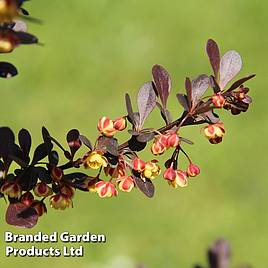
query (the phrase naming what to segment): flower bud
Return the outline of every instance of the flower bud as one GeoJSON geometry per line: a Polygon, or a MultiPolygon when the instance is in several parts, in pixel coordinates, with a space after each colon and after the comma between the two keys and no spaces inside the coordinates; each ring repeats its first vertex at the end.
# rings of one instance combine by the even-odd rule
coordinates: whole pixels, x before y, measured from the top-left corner
{"type": "Polygon", "coordinates": [[[223,123],[218,123],[214,124],[210,124],[203,129],[205,137],[209,140],[209,142],[213,144],[217,144],[221,142],[223,137],[225,133],[225,131],[223,123]]]}
{"type": "Polygon", "coordinates": [[[212,101],[215,107],[220,108],[222,108],[225,104],[225,98],[220,94],[216,94],[212,96],[212,101]]]}
{"type": "Polygon", "coordinates": [[[67,196],[63,194],[59,193],[60,194],[53,195],[50,199],[50,204],[52,208],[57,209],[63,210],[67,208],[72,207],[72,199],[67,196]]]}
{"type": "Polygon", "coordinates": [[[153,143],[151,148],[151,152],[155,155],[158,156],[156,155],[160,155],[164,153],[167,149],[167,147],[163,144],[159,142],[158,143],[157,141],[153,143]]]}
{"type": "Polygon", "coordinates": [[[11,198],[20,198],[22,193],[22,191],[21,187],[18,183],[14,182],[12,182],[6,181],[2,186],[0,191],[4,194],[8,195],[11,198]]]}
{"type": "Polygon", "coordinates": [[[175,180],[177,175],[175,170],[171,167],[167,169],[166,170],[163,175],[164,179],[166,179],[168,181],[173,181],[175,180]]]}
{"type": "Polygon", "coordinates": [[[85,156],[83,161],[84,165],[85,168],[98,169],[102,167],[106,167],[108,164],[108,162],[106,158],[104,157],[102,152],[96,151],[92,151],[92,152],[88,154],[85,156]]]}
{"type": "Polygon", "coordinates": [[[99,182],[95,184],[95,188],[98,195],[102,198],[108,198],[119,195],[116,189],[114,184],[110,182],[103,181],[99,181],[99,182]]]}
{"type": "Polygon", "coordinates": [[[130,176],[122,176],[117,179],[118,185],[120,190],[124,192],[131,192],[135,185],[133,178],[130,176]]]}
{"type": "Polygon", "coordinates": [[[62,178],[64,174],[62,169],[58,168],[59,167],[54,167],[52,170],[51,175],[52,179],[56,182],[59,182],[62,178]]]}
{"type": "Polygon", "coordinates": [[[178,146],[180,143],[180,139],[178,135],[176,134],[178,133],[173,133],[169,134],[169,135],[167,139],[167,146],[170,147],[174,147],[174,148],[178,146]]]}
{"type": "Polygon", "coordinates": [[[60,192],[68,197],[72,199],[74,196],[75,192],[75,188],[70,186],[66,184],[62,185],[60,188],[60,192]]]}
{"type": "Polygon", "coordinates": [[[155,163],[158,161],[152,160],[154,161],[146,162],[144,170],[142,174],[142,177],[145,178],[152,180],[156,178],[160,173],[161,172],[160,167],[155,163]]]}
{"type": "Polygon", "coordinates": [[[29,206],[33,203],[34,199],[34,197],[32,193],[31,192],[27,192],[23,194],[20,199],[20,202],[27,206],[29,206]]]}
{"type": "Polygon", "coordinates": [[[41,201],[35,200],[31,205],[31,207],[35,208],[37,212],[39,217],[40,217],[45,213],[47,213],[47,209],[45,204],[41,201]]]}
{"type": "Polygon", "coordinates": [[[187,176],[186,172],[179,170],[177,170],[176,173],[176,177],[174,181],[169,181],[169,184],[173,186],[175,188],[180,187],[184,187],[188,186],[188,183],[187,176]]]}
{"type": "Polygon", "coordinates": [[[133,168],[135,171],[142,172],[144,170],[145,166],[145,162],[142,160],[138,158],[135,158],[133,161],[133,168]]]}
{"type": "Polygon", "coordinates": [[[123,117],[119,118],[115,119],[117,120],[113,120],[113,128],[118,131],[124,131],[122,130],[126,129],[127,126],[127,122],[125,117],[123,117]]]}
{"type": "Polygon", "coordinates": [[[35,195],[39,197],[46,197],[52,194],[53,193],[51,188],[45,183],[43,182],[38,183],[35,187],[34,190],[35,195]]]}
{"type": "Polygon", "coordinates": [[[196,165],[192,163],[190,163],[187,169],[187,175],[190,177],[195,177],[200,174],[200,168],[196,165]]]}
{"type": "Polygon", "coordinates": [[[114,128],[114,124],[112,120],[106,117],[103,117],[99,119],[98,125],[97,127],[100,132],[101,133],[106,136],[109,137],[111,137],[116,133],[116,129],[114,128]]]}

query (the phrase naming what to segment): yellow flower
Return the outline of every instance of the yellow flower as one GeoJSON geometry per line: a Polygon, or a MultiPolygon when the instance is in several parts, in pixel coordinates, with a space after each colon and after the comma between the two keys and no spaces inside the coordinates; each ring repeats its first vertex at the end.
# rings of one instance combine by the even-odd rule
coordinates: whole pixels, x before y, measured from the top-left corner
{"type": "Polygon", "coordinates": [[[152,162],[147,162],[145,165],[145,169],[143,171],[143,177],[151,180],[156,178],[160,173],[161,172],[160,168],[156,163],[156,161],[150,161],[152,162]]]}
{"type": "Polygon", "coordinates": [[[103,155],[103,153],[95,151],[94,151],[90,153],[86,156],[84,160],[84,164],[85,168],[98,169],[102,167],[106,167],[108,164],[107,160],[103,155]]]}
{"type": "Polygon", "coordinates": [[[0,1],[0,21],[1,23],[5,22],[7,23],[12,21],[14,17],[16,17],[18,14],[18,6],[16,2],[17,1],[11,0],[13,1],[1,0],[0,1]]]}

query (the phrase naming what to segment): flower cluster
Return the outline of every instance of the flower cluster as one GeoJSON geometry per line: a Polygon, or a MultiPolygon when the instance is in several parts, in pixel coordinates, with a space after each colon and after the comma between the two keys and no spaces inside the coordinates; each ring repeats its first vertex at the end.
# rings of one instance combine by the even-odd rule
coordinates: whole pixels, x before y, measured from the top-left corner
{"type": "MultiPolygon", "coordinates": [[[[213,71],[213,75],[199,75],[196,79],[185,78],[185,93],[180,92],[176,96],[183,110],[180,117],[173,119],[167,105],[171,90],[171,78],[167,71],[160,65],[153,66],[152,71],[153,80],[144,84],[138,92],[137,101],[138,111],[134,111],[130,95],[125,95],[127,113],[114,120],[107,117],[101,117],[97,124],[98,135],[94,143],[76,129],[72,129],[67,133],[65,146],[52,136],[46,128],[42,128],[42,143],[37,146],[31,155],[32,140],[29,131],[23,128],[19,131],[17,141],[12,130],[7,127],[0,127],[0,198],[8,199],[9,205],[6,214],[7,223],[17,226],[29,228],[33,227],[41,216],[47,212],[47,202],[53,209],[62,210],[73,207],[73,199],[77,190],[93,193],[102,198],[109,198],[118,196],[120,192],[129,193],[135,189],[139,190],[148,197],[153,197],[155,192],[154,181],[160,178],[161,171],[159,162],[155,159],[160,155],[166,157],[165,169],[162,173],[163,180],[175,188],[186,187],[192,178],[200,175],[200,169],[192,160],[186,151],[185,145],[194,143],[183,136],[182,127],[206,124],[201,128],[204,135],[212,145],[221,143],[225,132],[225,128],[216,111],[220,109],[228,110],[234,115],[246,112],[252,100],[248,95],[249,89],[243,86],[245,82],[255,76],[247,76],[229,85],[231,81],[239,72],[242,66],[241,56],[236,51],[229,51],[221,57],[216,41],[208,40],[206,49],[213,71]],[[160,128],[144,128],[144,124],[149,115],[158,106],[164,125],[160,128]],[[149,145],[151,149],[152,159],[146,162],[140,158],[139,153],[145,149],[149,145]],[[129,139],[121,144],[116,137],[116,133],[127,130],[130,135],[129,139]],[[78,155],[81,147],[87,147],[87,153],[78,155]],[[12,163],[17,163],[16,169],[9,169],[12,163]],[[182,168],[185,161],[181,161],[181,156],[186,159],[186,168],[182,168]],[[60,159],[59,149],[63,154],[65,159],[60,159]],[[84,172],[77,172],[78,168],[83,168],[84,172]]],[[[38,43],[37,38],[26,33],[26,24],[13,20],[17,17],[29,14],[22,6],[25,1],[11,0],[0,0],[0,53],[8,53],[21,44],[38,43]]],[[[11,66],[7,63],[0,63],[0,70],[1,76],[11,76],[11,66]]]]}

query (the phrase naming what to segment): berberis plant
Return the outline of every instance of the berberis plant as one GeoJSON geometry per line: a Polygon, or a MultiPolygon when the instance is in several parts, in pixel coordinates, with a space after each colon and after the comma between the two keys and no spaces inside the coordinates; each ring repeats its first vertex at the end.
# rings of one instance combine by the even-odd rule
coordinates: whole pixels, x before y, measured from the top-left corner
{"type": "MultiPolygon", "coordinates": [[[[41,216],[47,212],[46,201],[48,200],[52,208],[62,210],[73,206],[73,198],[76,190],[95,193],[102,198],[118,196],[118,189],[124,192],[130,192],[136,188],[149,197],[153,197],[155,191],[153,182],[160,174],[160,167],[155,157],[164,154],[168,156],[165,165],[166,169],[162,172],[164,180],[171,186],[175,188],[187,186],[191,178],[199,175],[200,170],[185,151],[184,144],[194,144],[182,135],[182,127],[204,124],[202,132],[211,144],[217,144],[221,142],[225,133],[224,125],[215,112],[218,108],[230,111],[234,115],[246,112],[252,99],[247,95],[249,89],[243,86],[245,82],[255,76],[253,74],[228,85],[241,70],[242,62],[240,55],[234,51],[229,51],[221,57],[217,43],[210,39],[207,43],[206,50],[214,73],[210,76],[203,74],[194,79],[186,78],[185,83],[186,93],[178,93],[176,96],[183,109],[181,117],[173,119],[168,109],[167,105],[172,86],[170,77],[167,71],[160,65],[153,66],[152,71],[153,80],[144,84],[138,92],[137,101],[138,111],[134,111],[129,94],[125,96],[127,110],[126,114],[114,120],[107,117],[100,117],[97,126],[99,134],[94,144],[76,129],[69,130],[66,139],[68,145],[67,149],[55,139],[44,126],[42,130],[43,142],[30,153],[32,140],[29,131],[25,129],[19,130],[17,143],[13,131],[7,127],[0,127],[0,166],[1,174],[0,185],[1,197],[6,199],[10,202],[6,214],[7,223],[15,226],[29,228],[33,227],[41,216]],[[151,128],[144,128],[145,121],[154,108],[159,109],[164,125],[161,129],[151,128]],[[128,121],[131,127],[129,139],[121,144],[116,138],[117,132],[126,130],[128,121]],[[145,150],[149,145],[153,156],[153,160],[145,161],[138,157],[138,152],[145,150]],[[183,171],[178,162],[183,155],[189,163],[187,169],[183,171]],[[77,156],[79,149],[83,146],[87,146],[88,153],[77,156]],[[80,168],[92,171],[87,173],[79,172],[68,172],[68,170],[80,168]],[[60,161],[61,155],[66,159],[60,161]],[[211,87],[211,93],[207,92],[211,87]],[[64,153],[59,154],[59,150],[64,153]]],[[[38,43],[37,38],[27,33],[25,24],[14,19],[29,14],[21,7],[25,1],[13,0],[0,0],[0,52],[5,53],[10,52],[20,44],[27,44],[38,43]]],[[[10,77],[17,73],[14,66],[6,62],[0,64],[2,77],[10,77]]]]}

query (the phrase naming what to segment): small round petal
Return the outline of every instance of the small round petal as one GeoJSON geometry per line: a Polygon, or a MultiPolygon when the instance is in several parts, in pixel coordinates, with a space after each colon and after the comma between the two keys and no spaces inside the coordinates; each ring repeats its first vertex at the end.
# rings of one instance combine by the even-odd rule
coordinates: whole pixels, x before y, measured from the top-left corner
{"type": "Polygon", "coordinates": [[[168,181],[173,181],[175,180],[177,175],[175,170],[171,167],[167,169],[166,170],[163,175],[164,179],[168,181]]]}
{"type": "Polygon", "coordinates": [[[133,161],[133,168],[135,171],[142,172],[144,170],[145,166],[145,162],[142,160],[138,158],[135,158],[133,161]]]}
{"type": "Polygon", "coordinates": [[[83,161],[84,165],[85,168],[98,169],[102,167],[107,167],[108,163],[107,159],[104,157],[102,152],[94,151],[85,156],[83,161]]]}
{"type": "Polygon", "coordinates": [[[169,181],[169,184],[175,188],[181,187],[182,188],[188,186],[188,183],[187,176],[186,172],[179,170],[177,170],[176,173],[176,177],[174,181],[169,181]]]}
{"type": "Polygon", "coordinates": [[[216,94],[212,96],[212,101],[215,107],[220,108],[224,107],[225,103],[226,102],[224,97],[220,94],[216,94]]]}
{"type": "Polygon", "coordinates": [[[9,196],[11,198],[20,198],[22,194],[22,190],[20,185],[18,183],[14,182],[10,182],[6,181],[2,186],[0,190],[1,192],[2,193],[9,196]]]}
{"type": "Polygon", "coordinates": [[[108,137],[112,137],[116,132],[117,131],[114,127],[114,124],[112,120],[106,117],[103,117],[99,119],[98,125],[97,127],[101,134],[102,134],[108,137]]]}
{"type": "Polygon", "coordinates": [[[135,185],[133,178],[130,176],[125,176],[118,178],[117,182],[118,182],[119,189],[124,192],[131,192],[135,185]]]}
{"type": "Polygon", "coordinates": [[[33,203],[34,199],[34,197],[32,193],[31,192],[27,192],[23,194],[20,199],[20,202],[28,206],[29,206],[33,203]]]}
{"type": "Polygon", "coordinates": [[[95,184],[95,188],[98,195],[102,198],[108,198],[119,195],[116,189],[114,184],[110,182],[103,181],[99,181],[99,182],[95,184]]]}
{"type": "Polygon", "coordinates": [[[151,148],[151,152],[155,155],[157,156],[163,154],[167,149],[167,147],[163,144],[157,141],[153,143],[151,148]]]}
{"type": "Polygon", "coordinates": [[[62,169],[58,168],[59,167],[54,167],[51,172],[51,176],[52,178],[55,182],[59,182],[62,178],[64,174],[62,169]]]}
{"type": "Polygon", "coordinates": [[[72,207],[72,199],[67,196],[63,194],[59,193],[60,194],[53,195],[50,199],[50,204],[52,208],[59,210],[64,210],[64,209],[72,207]]]}
{"type": "Polygon", "coordinates": [[[34,192],[37,197],[46,197],[50,195],[52,195],[53,191],[52,190],[46,183],[42,182],[41,182],[37,184],[34,189],[34,192]]]}
{"type": "Polygon", "coordinates": [[[118,118],[115,120],[113,120],[113,128],[118,131],[122,131],[126,129],[127,125],[127,122],[125,117],[120,117],[122,118],[118,118]]]}
{"type": "Polygon", "coordinates": [[[146,162],[145,167],[142,174],[142,178],[146,178],[152,180],[156,178],[160,173],[161,171],[160,167],[156,164],[156,161],[149,161],[151,162],[146,162]]]}
{"type": "Polygon", "coordinates": [[[180,139],[177,133],[173,133],[169,135],[167,139],[167,145],[170,147],[174,147],[174,148],[178,146],[180,143],[180,139]]]}
{"type": "Polygon", "coordinates": [[[187,169],[187,175],[190,177],[195,177],[200,174],[200,168],[196,165],[192,163],[190,163],[187,169]]]}

